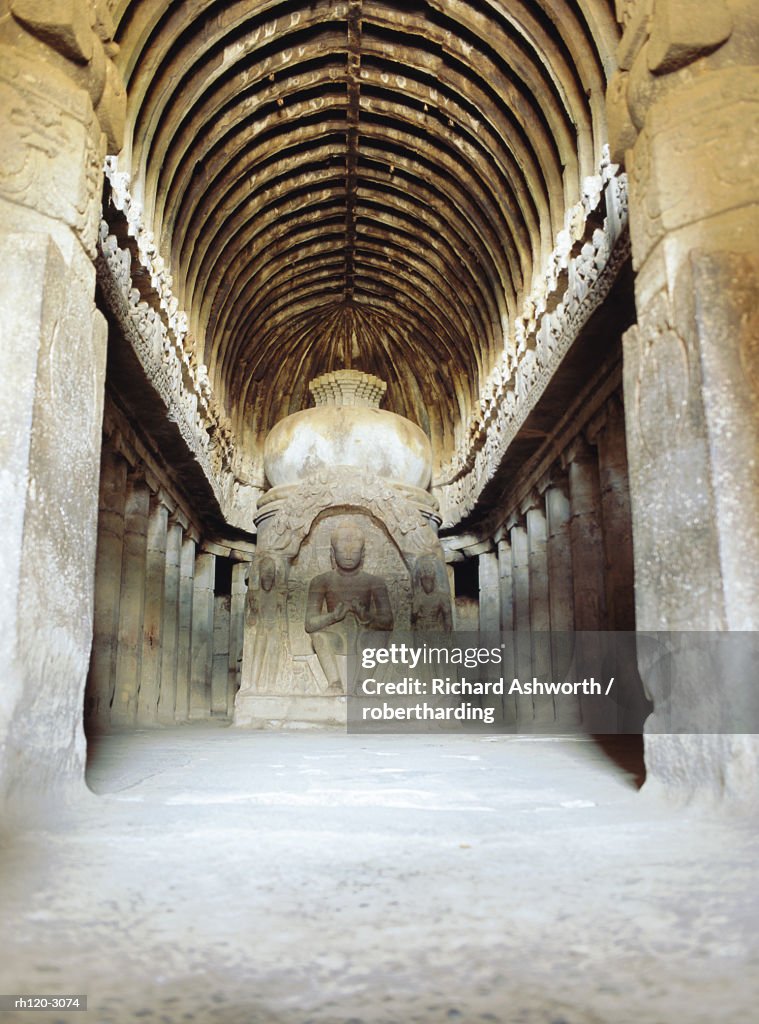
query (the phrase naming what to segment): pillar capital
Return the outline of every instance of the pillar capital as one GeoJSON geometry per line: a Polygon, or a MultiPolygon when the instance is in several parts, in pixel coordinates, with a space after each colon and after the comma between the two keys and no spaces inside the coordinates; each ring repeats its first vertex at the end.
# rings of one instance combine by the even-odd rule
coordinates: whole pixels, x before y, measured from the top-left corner
{"type": "Polygon", "coordinates": [[[566,469],[562,467],[560,471],[552,472],[543,491],[547,505],[550,500],[552,494],[559,493],[565,497],[568,497],[569,489],[568,475],[566,469]]]}
{"type": "Polygon", "coordinates": [[[128,486],[133,487],[140,485],[147,486],[145,465],[139,463],[137,464],[129,464],[127,471],[127,480],[128,486]]]}
{"type": "MultiPolygon", "coordinates": [[[[734,29],[734,21],[726,0],[710,0],[709,4],[698,0],[617,0],[617,16],[624,29],[617,51],[618,72],[612,78],[609,88],[610,141],[611,159],[618,163],[624,162],[627,151],[632,148],[644,126],[649,109],[671,90],[680,84],[680,72],[697,62],[707,59],[727,43],[734,29]]],[[[721,58],[709,60],[707,67],[723,64],[721,58]]]]}
{"type": "Polygon", "coordinates": [[[178,525],[185,531],[189,528],[189,521],[187,517],[178,506],[175,505],[173,509],[170,509],[169,516],[169,523],[171,526],[178,525]]]}
{"type": "Polygon", "coordinates": [[[562,468],[567,469],[574,463],[587,462],[594,461],[596,457],[595,453],[584,432],[582,432],[575,437],[562,454],[562,468]]]}
{"type": "Polygon", "coordinates": [[[531,490],[528,495],[524,498],[520,504],[520,514],[526,515],[531,511],[537,510],[544,511],[544,502],[542,494],[537,487],[531,490]]]}
{"type": "Polygon", "coordinates": [[[600,434],[605,430],[609,419],[609,411],[607,405],[604,405],[591,419],[585,427],[585,436],[590,445],[597,446],[600,434]]]}
{"type": "Polygon", "coordinates": [[[514,529],[524,528],[524,523],[522,514],[518,511],[514,509],[505,521],[505,529],[511,534],[514,529]]]}
{"type": "Polygon", "coordinates": [[[173,513],[176,507],[176,503],[172,497],[164,488],[159,485],[158,488],[154,494],[154,500],[164,506],[170,515],[173,513]]]}

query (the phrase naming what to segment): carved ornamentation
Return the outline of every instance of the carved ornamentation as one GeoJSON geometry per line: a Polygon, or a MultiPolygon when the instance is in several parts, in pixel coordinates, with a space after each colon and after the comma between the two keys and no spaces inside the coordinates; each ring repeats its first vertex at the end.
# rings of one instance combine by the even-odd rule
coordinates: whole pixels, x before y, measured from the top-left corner
{"type": "Polygon", "coordinates": [[[336,506],[364,509],[385,525],[389,533],[397,538],[399,547],[410,568],[412,559],[418,554],[435,546],[437,542],[436,534],[423,514],[391,484],[369,473],[359,474],[352,470],[338,468],[317,474],[288,493],[286,501],[278,508],[271,519],[258,526],[263,535],[264,528],[268,546],[273,550],[292,559],[319,515],[336,506]]]}
{"type": "Polygon", "coordinates": [[[16,51],[0,46],[0,108],[9,115],[4,119],[1,146],[4,158],[0,162],[0,195],[67,224],[76,232],[89,252],[93,255],[99,217],[101,166],[101,156],[99,150],[100,130],[87,95],[83,91],[55,92],[41,75],[39,65],[16,51]],[[84,153],[83,158],[72,159],[71,153],[84,153]]]}
{"type": "Polygon", "coordinates": [[[439,499],[446,527],[453,525],[472,511],[483,488],[494,476],[503,457],[582,328],[608,294],[620,270],[631,254],[627,230],[627,178],[608,162],[608,153],[597,180],[588,181],[580,218],[577,208],[567,213],[567,227],[551,257],[548,278],[555,288],[564,282],[564,290],[549,310],[546,306],[553,291],[542,288],[526,301],[524,314],[514,325],[514,356],[506,352],[483,389],[479,412],[469,423],[465,442],[439,475],[434,490],[439,499]],[[594,221],[587,216],[600,208],[604,197],[608,210],[601,227],[593,227],[594,221]],[[580,221],[587,231],[580,232],[580,221]]]}
{"type": "Polygon", "coordinates": [[[185,442],[203,468],[211,484],[215,486],[219,500],[223,501],[221,476],[230,472],[232,448],[228,433],[221,433],[219,420],[213,415],[195,377],[188,371],[186,354],[160,314],[143,300],[138,289],[131,287],[130,253],[119,248],[116,238],[108,233],[108,224],[102,221],[99,252],[96,262],[99,283],[103,291],[109,310],[115,317],[150,381],[165,405],[169,416],[176,424],[185,442]]]}
{"type": "Polygon", "coordinates": [[[12,0],[0,23],[0,150],[0,195],[72,227],[89,254],[94,257],[99,219],[104,142],[114,150],[121,148],[126,99],[122,83],[110,59],[115,51],[112,41],[113,27],[105,9],[98,19],[92,19],[92,4],[81,0],[12,0]]]}
{"type": "Polygon", "coordinates": [[[96,266],[99,283],[109,309],[138,358],[146,375],[165,405],[168,418],[175,423],[185,443],[202,469],[226,517],[249,528],[260,489],[251,488],[235,476],[236,446],[231,424],[214,394],[205,366],[198,363],[186,316],[173,293],[171,276],[157,251],[152,234],[144,229],[140,206],[131,199],[128,175],[118,171],[116,158],[106,158],[106,175],[111,191],[111,203],[126,222],[127,246],[123,249],[107,221],[101,221],[96,266]],[[134,280],[140,280],[141,288],[135,287],[134,280]]]}
{"type": "MultiPolygon", "coordinates": [[[[426,512],[399,488],[370,473],[341,468],[319,473],[300,485],[277,488],[269,492],[260,507],[258,522],[258,558],[271,560],[277,567],[277,577],[287,593],[276,631],[286,633],[275,681],[260,679],[238,695],[234,720],[241,725],[258,723],[266,708],[278,708],[285,715],[283,701],[341,697],[350,688],[345,660],[366,630],[411,629],[413,573],[425,559],[437,567],[434,600],[442,607],[447,585],[442,549],[426,512]],[[270,703],[260,703],[262,693],[270,703]]],[[[250,630],[246,634],[244,661],[257,658],[260,645],[250,630]]],[[[310,705],[302,714],[321,716],[335,713],[325,706],[319,710],[310,705]]],[[[293,704],[290,713],[297,719],[299,713],[293,704]]]]}

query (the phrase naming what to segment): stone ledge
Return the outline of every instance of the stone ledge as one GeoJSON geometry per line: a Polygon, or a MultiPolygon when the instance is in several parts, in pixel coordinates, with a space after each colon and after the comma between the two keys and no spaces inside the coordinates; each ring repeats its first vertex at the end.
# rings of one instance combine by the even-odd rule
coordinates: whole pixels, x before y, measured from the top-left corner
{"type": "Polygon", "coordinates": [[[241,698],[239,693],[235,703],[234,727],[256,729],[281,729],[292,730],[317,729],[326,727],[345,728],[347,723],[347,698],[343,696],[322,695],[279,695],[249,694],[241,698]]]}

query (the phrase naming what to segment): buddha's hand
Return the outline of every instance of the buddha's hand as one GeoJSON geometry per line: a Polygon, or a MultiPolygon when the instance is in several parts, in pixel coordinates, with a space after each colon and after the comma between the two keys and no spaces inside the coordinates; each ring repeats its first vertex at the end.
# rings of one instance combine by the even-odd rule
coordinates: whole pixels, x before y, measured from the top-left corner
{"type": "Polygon", "coordinates": [[[348,610],[344,602],[339,602],[332,611],[332,618],[335,623],[343,620],[347,614],[348,610]]]}
{"type": "Polygon", "coordinates": [[[366,625],[369,620],[369,606],[360,600],[356,599],[351,602],[351,609],[355,615],[359,624],[366,625]]]}

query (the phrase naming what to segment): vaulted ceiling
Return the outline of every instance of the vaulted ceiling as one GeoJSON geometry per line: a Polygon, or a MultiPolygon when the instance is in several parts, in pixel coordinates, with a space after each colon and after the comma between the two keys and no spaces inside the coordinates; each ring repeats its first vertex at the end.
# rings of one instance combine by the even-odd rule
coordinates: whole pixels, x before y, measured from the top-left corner
{"type": "Polygon", "coordinates": [[[173,273],[174,286],[214,385],[241,435],[258,439],[281,417],[308,405],[308,380],[326,370],[349,366],[379,374],[389,385],[385,406],[418,422],[431,436],[439,459],[449,453],[485,376],[508,342],[511,323],[563,224],[565,209],[579,198],[583,177],[595,172],[605,138],[604,95],[618,33],[610,0],[312,0],[115,0],[119,62],[127,84],[129,141],[121,160],[173,273]]]}

